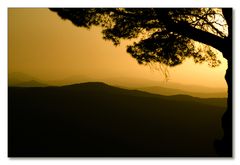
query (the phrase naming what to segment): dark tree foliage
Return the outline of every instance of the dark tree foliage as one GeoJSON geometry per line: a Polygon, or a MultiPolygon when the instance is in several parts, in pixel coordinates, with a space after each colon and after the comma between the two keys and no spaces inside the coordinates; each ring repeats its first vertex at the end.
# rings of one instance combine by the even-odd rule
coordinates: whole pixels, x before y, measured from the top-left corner
{"type": "Polygon", "coordinates": [[[52,11],[57,12],[60,18],[70,20],[75,26],[89,28],[93,26],[101,26],[102,30],[103,38],[107,40],[111,40],[115,45],[119,45],[122,39],[136,39],[137,41],[127,47],[127,52],[131,54],[140,64],[159,63],[169,66],[175,66],[182,63],[187,58],[192,57],[196,63],[208,62],[209,66],[213,67],[217,66],[221,63],[217,58],[216,54],[221,52],[228,61],[228,69],[225,77],[228,84],[228,109],[222,118],[224,133],[225,131],[224,137],[221,143],[217,144],[217,149],[220,155],[227,156],[232,156],[232,98],[231,94],[232,88],[231,86],[232,80],[231,76],[232,72],[232,9],[228,8],[218,9],[220,8],[142,8],[144,9],[136,8],[77,8],[53,8],[52,11]]]}
{"type": "MultiPolygon", "coordinates": [[[[120,44],[121,39],[127,39],[140,38],[140,41],[128,46],[127,51],[129,53],[141,64],[146,64],[150,62],[156,62],[165,64],[169,66],[174,66],[183,62],[188,57],[193,57],[195,62],[199,62],[208,61],[210,66],[217,66],[220,62],[216,57],[216,51],[210,47],[199,43],[193,42],[193,40],[205,43],[197,38],[201,37],[202,33],[211,37],[215,40],[220,40],[226,37],[227,33],[227,25],[222,14],[220,9],[209,9],[205,8],[187,9],[153,9],[149,8],[141,9],[135,9],[129,8],[125,9],[119,8],[102,9],[102,8],[75,9],[71,8],[72,9],[50,9],[57,12],[62,18],[71,20],[74,25],[81,27],[89,28],[94,25],[102,27],[103,38],[111,41],[116,45],[120,44]],[[197,34],[200,29],[201,33],[197,34]],[[194,29],[189,31],[189,28],[194,29]]],[[[213,45],[212,46],[218,49],[218,45],[213,45]]]]}

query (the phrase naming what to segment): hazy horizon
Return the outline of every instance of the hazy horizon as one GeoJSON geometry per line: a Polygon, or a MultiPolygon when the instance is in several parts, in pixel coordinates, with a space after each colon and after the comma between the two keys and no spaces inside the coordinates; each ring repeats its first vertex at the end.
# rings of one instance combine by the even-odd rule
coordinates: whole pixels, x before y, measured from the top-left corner
{"type": "MultiPolygon", "coordinates": [[[[195,64],[192,59],[187,59],[181,64],[173,68],[168,67],[169,76],[166,78],[161,71],[153,68],[158,66],[149,66],[141,65],[126,52],[126,46],[132,43],[129,41],[122,42],[120,46],[115,47],[111,42],[103,40],[101,32],[99,28],[94,27],[90,29],[79,28],[74,26],[71,22],[61,20],[56,13],[52,12],[48,9],[41,8],[17,9],[8,9],[9,15],[9,43],[8,68],[10,84],[17,79],[12,78],[12,74],[18,73],[23,75],[22,78],[30,81],[32,76],[32,80],[51,85],[60,85],[77,83],[91,81],[95,81],[104,82],[109,84],[118,86],[137,87],[143,87],[156,86],[164,84],[164,87],[172,88],[171,84],[178,84],[211,88],[222,88],[226,93],[227,87],[224,77],[227,67],[227,63],[221,54],[218,55],[223,64],[215,68],[210,68],[207,63],[199,64],[195,64]]],[[[17,76],[19,80],[22,76],[17,76]]]]}
{"type": "Polygon", "coordinates": [[[61,86],[77,84],[92,82],[101,82],[114,87],[119,87],[125,89],[139,90],[150,93],[168,96],[181,94],[185,95],[189,95],[194,97],[207,98],[227,98],[227,88],[216,88],[210,87],[191,84],[182,84],[174,82],[162,81],[151,80],[146,78],[134,77],[117,77],[99,78],[95,78],[87,76],[74,76],[68,77],[61,79],[49,81],[43,81],[35,77],[26,74],[13,72],[15,73],[9,73],[8,84],[13,87],[38,87],[57,86],[61,86]]]}
{"type": "Polygon", "coordinates": [[[123,76],[115,76],[103,77],[99,76],[95,77],[92,77],[88,75],[80,75],[82,74],[77,75],[73,75],[65,77],[59,77],[55,79],[53,79],[45,80],[26,73],[18,72],[11,72],[13,73],[8,73],[8,83],[11,84],[16,84],[24,82],[35,81],[39,82],[40,83],[46,83],[46,85],[64,85],[75,84],[85,82],[101,82],[108,83],[107,79],[112,81],[112,82],[121,80],[126,81],[126,79],[129,79],[129,83],[131,83],[131,80],[140,80],[140,81],[137,82],[141,83],[141,80],[142,80],[143,87],[154,86],[158,86],[157,82],[158,84],[159,82],[159,86],[163,85],[168,86],[168,84],[174,84],[194,86],[216,89],[228,89],[224,86],[222,87],[218,87],[208,86],[204,84],[188,84],[180,82],[173,81],[165,79],[159,80],[152,79],[148,77],[135,76],[131,77],[123,76]],[[146,81],[153,82],[152,84],[146,83],[146,85],[144,85],[145,80],[146,81]]]}

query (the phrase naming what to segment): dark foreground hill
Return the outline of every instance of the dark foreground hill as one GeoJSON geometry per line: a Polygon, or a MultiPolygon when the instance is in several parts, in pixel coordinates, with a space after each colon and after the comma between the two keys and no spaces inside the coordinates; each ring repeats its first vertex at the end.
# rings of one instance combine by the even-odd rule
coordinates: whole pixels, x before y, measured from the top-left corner
{"type": "Polygon", "coordinates": [[[199,156],[203,157],[216,156],[213,144],[215,139],[219,139],[222,135],[221,124],[221,117],[225,110],[226,104],[226,99],[200,99],[188,96],[164,96],[151,94],[143,92],[123,89],[112,87],[102,83],[86,83],[60,87],[9,87],[8,100],[9,114],[8,112],[9,122],[8,150],[10,157],[27,156],[42,156],[46,157],[51,156],[55,157],[62,156],[134,156],[159,156],[166,157],[171,156],[175,157],[186,156],[199,156]]]}

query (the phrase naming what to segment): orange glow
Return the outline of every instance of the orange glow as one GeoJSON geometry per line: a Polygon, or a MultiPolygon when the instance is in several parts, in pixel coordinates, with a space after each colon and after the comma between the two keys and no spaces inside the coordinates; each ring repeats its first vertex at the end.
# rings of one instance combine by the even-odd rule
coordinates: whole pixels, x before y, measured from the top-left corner
{"type": "MultiPolygon", "coordinates": [[[[136,60],[131,57],[131,55],[126,53],[126,47],[129,41],[124,41],[120,46],[116,47],[110,42],[102,40],[101,30],[95,27],[89,30],[82,28],[75,27],[71,22],[62,20],[56,14],[47,9],[35,9],[9,9],[8,40],[8,47],[9,73],[15,72],[19,72],[27,74],[37,78],[43,81],[52,81],[62,79],[73,76],[82,76],[93,77],[98,80],[114,77],[131,77],[142,78],[151,80],[164,81],[164,77],[160,71],[153,71],[147,66],[139,65],[136,60]]],[[[220,66],[215,68],[211,68],[206,64],[195,64],[192,59],[187,60],[181,65],[169,69],[170,76],[168,82],[177,82],[183,84],[192,84],[213,87],[227,88],[224,77],[227,66],[227,62],[219,53],[219,59],[223,62],[220,66]]]]}

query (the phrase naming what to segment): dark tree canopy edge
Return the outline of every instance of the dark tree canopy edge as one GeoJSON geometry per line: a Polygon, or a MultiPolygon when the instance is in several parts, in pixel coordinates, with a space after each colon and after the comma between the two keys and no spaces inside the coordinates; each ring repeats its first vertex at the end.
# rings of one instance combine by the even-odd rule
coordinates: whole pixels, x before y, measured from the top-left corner
{"type": "MultiPolygon", "coordinates": [[[[127,47],[127,52],[131,54],[140,64],[147,64],[152,62],[156,62],[164,64],[168,66],[174,66],[182,63],[187,58],[192,57],[196,63],[200,63],[207,61],[209,65],[213,67],[218,66],[221,62],[217,59],[216,50],[223,52],[224,46],[229,38],[227,33],[231,33],[231,29],[229,25],[231,17],[231,9],[226,8],[222,9],[214,8],[52,8],[49,10],[56,12],[63,19],[70,20],[75,26],[89,28],[93,26],[101,26],[102,30],[103,38],[107,40],[111,40],[115,45],[119,45],[122,39],[129,39],[138,38],[140,42],[135,42],[127,47]]],[[[225,54],[224,57],[228,59],[225,54]]]]}

